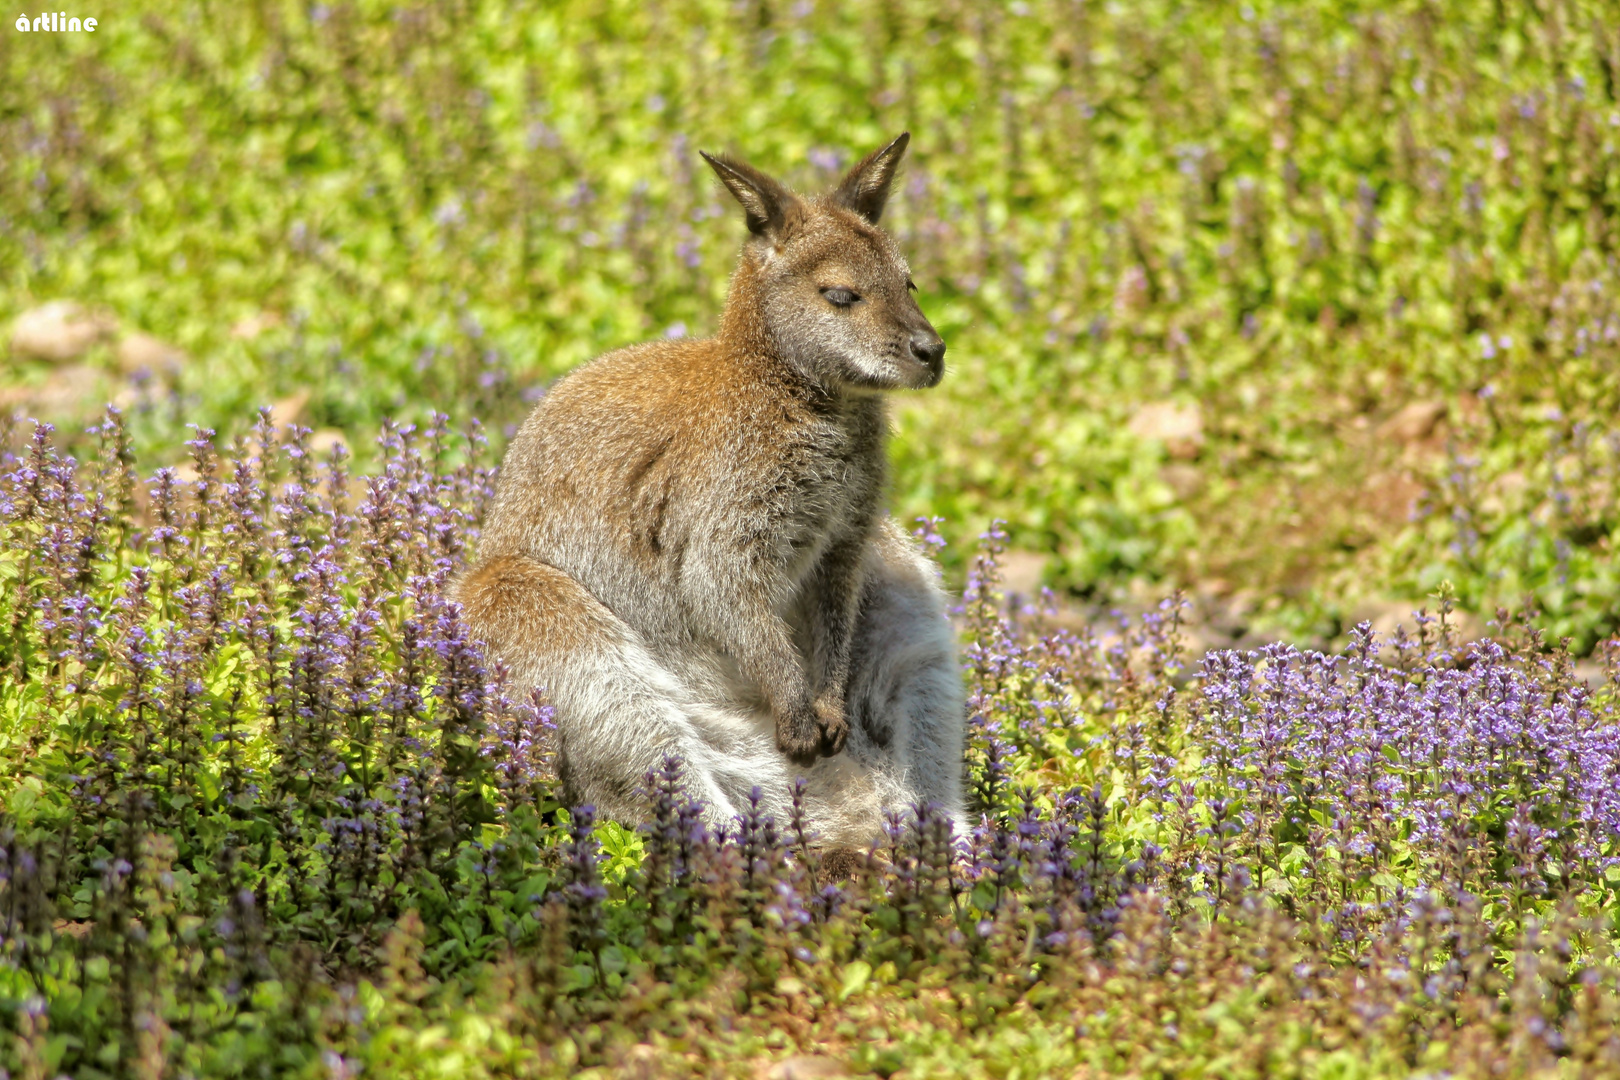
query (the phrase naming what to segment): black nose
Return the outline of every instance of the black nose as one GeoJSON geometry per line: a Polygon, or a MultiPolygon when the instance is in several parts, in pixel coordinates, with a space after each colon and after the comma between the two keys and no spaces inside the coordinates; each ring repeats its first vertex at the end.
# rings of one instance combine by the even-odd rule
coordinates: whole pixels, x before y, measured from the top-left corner
{"type": "Polygon", "coordinates": [[[910,351],[917,360],[928,365],[932,369],[937,371],[941,366],[946,347],[944,342],[937,334],[930,331],[917,331],[910,336],[909,343],[910,351]]]}

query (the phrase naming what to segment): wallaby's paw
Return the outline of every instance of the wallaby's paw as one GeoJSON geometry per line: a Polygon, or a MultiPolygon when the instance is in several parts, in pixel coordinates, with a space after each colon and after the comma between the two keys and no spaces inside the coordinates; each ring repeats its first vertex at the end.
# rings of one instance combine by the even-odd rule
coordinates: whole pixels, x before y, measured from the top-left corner
{"type": "Polygon", "coordinates": [[[814,706],[821,735],[821,752],[827,756],[834,756],[842,750],[849,732],[849,724],[842,695],[827,694],[817,699],[814,706]]]}
{"type": "Polygon", "coordinates": [[[807,767],[815,762],[821,754],[823,741],[821,727],[814,709],[806,707],[790,712],[778,713],[776,720],[777,742],[779,749],[799,766],[807,767]]]}

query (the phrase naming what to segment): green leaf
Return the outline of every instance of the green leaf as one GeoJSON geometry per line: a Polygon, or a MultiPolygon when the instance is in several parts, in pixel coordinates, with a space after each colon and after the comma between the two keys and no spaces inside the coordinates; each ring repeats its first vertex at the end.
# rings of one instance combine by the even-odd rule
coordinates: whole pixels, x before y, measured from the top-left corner
{"type": "Polygon", "coordinates": [[[860,960],[855,960],[844,966],[842,985],[837,999],[841,1002],[860,992],[866,985],[872,973],[872,965],[860,960]]]}

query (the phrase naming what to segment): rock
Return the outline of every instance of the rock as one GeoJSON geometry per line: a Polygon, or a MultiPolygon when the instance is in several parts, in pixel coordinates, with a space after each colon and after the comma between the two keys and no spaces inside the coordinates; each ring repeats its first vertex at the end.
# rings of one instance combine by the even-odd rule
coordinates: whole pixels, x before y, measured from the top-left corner
{"type": "Polygon", "coordinates": [[[1015,594],[1026,599],[1031,599],[1039,596],[1047,558],[1046,554],[1018,549],[1009,549],[1003,553],[998,561],[1003,591],[1009,596],[1015,594]]]}
{"type": "Polygon", "coordinates": [[[154,375],[173,374],[184,368],[186,357],[179,349],[151,335],[136,330],[124,336],[117,344],[115,355],[120,370],[127,375],[135,375],[144,372],[154,375]]]}
{"type": "Polygon", "coordinates": [[[132,383],[127,383],[115,391],[110,403],[122,413],[127,414],[139,408],[145,401],[150,400],[150,395],[146,387],[139,387],[132,383]]]}
{"type": "Polygon", "coordinates": [[[1448,618],[1459,641],[1473,641],[1488,636],[1489,630],[1486,618],[1475,612],[1460,610],[1454,610],[1448,618]]]}
{"type": "Polygon", "coordinates": [[[1599,654],[1594,654],[1575,663],[1575,674],[1577,679],[1586,682],[1589,688],[1598,689],[1608,684],[1609,680],[1609,671],[1607,663],[1599,654]]]}
{"type": "Polygon", "coordinates": [[[1116,316],[1123,319],[1145,310],[1150,302],[1150,288],[1148,276],[1143,268],[1137,264],[1132,264],[1124,270],[1116,286],[1113,301],[1113,309],[1116,316]]]}
{"type": "Polygon", "coordinates": [[[1180,501],[1185,502],[1198,493],[1203,488],[1203,473],[1195,466],[1182,462],[1171,462],[1161,469],[1160,476],[1180,501]]]}
{"type": "Polygon", "coordinates": [[[843,1065],[830,1057],[800,1055],[780,1061],[766,1073],[768,1080],[829,1080],[846,1077],[850,1075],[843,1065]]]}
{"type": "Polygon", "coordinates": [[[111,335],[116,328],[116,321],[103,314],[92,314],[75,301],[61,300],[50,302],[18,315],[13,324],[10,343],[13,356],[62,363],[78,359],[91,348],[111,335]]]}
{"type": "Polygon", "coordinates": [[[348,440],[344,432],[334,429],[321,429],[313,433],[309,438],[307,444],[311,454],[315,457],[323,460],[328,457],[335,446],[342,445],[348,449],[348,440]]]}
{"type": "Polygon", "coordinates": [[[1477,393],[1463,393],[1455,399],[1454,410],[1458,420],[1466,424],[1475,424],[1485,419],[1486,411],[1482,400],[1477,393]]]}
{"type": "MultiPolygon", "coordinates": [[[[1416,637],[1419,630],[1416,613],[1424,609],[1435,622],[1431,624],[1431,632],[1438,630],[1439,602],[1431,598],[1420,600],[1373,597],[1364,601],[1352,611],[1347,626],[1353,626],[1367,620],[1378,635],[1381,645],[1388,645],[1399,627],[1403,628],[1408,636],[1416,637]]],[[[1485,635],[1486,628],[1483,619],[1475,613],[1455,609],[1447,618],[1457,642],[1466,642],[1476,640],[1485,635]]]]}
{"type": "Polygon", "coordinates": [[[1356,496],[1356,505],[1369,514],[1382,526],[1393,527],[1403,526],[1411,520],[1419,501],[1426,492],[1425,485],[1405,472],[1385,471],[1370,474],[1356,496]]]}
{"type": "Polygon", "coordinates": [[[239,320],[230,328],[230,336],[237,340],[250,340],[281,324],[282,320],[279,314],[269,311],[260,311],[239,320]]]}
{"type": "Polygon", "coordinates": [[[1139,439],[1162,442],[1171,457],[1184,460],[1197,457],[1204,443],[1204,437],[1201,413],[1196,404],[1183,405],[1173,401],[1163,401],[1144,405],[1137,409],[1126,429],[1139,439]]]}
{"type": "Polygon", "coordinates": [[[1488,517],[1497,517],[1509,512],[1518,512],[1524,502],[1524,497],[1530,486],[1529,478],[1520,470],[1512,470],[1499,476],[1487,486],[1478,503],[1478,510],[1488,517]]]}
{"type": "Polygon", "coordinates": [[[657,1080],[670,1074],[660,1068],[660,1062],[656,1047],[643,1043],[631,1047],[625,1054],[616,1075],[623,1077],[627,1080],[657,1080]]]}
{"type": "Polygon", "coordinates": [[[74,364],[55,369],[41,384],[0,389],[0,408],[61,426],[89,420],[97,414],[108,399],[108,387],[101,371],[89,365],[74,364]]]}
{"type": "Polygon", "coordinates": [[[1220,586],[1225,589],[1225,593],[1212,593],[1209,601],[1204,605],[1205,613],[1204,622],[1212,632],[1212,638],[1225,638],[1232,642],[1242,639],[1248,634],[1255,614],[1260,606],[1261,597],[1255,589],[1243,588],[1233,591],[1229,583],[1220,580],[1220,586]]]}
{"type": "Polygon", "coordinates": [[[195,487],[201,475],[193,461],[183,461],[171,467],[174,472],[179,483],[183,484],[189,489],[195,487]]]}
{"type": "Polygon", "coordinates": [[[1417,626],[1413,613],[1425,605],[1420,602],[1383,597],[1365,600],[1353,610],[1348,621],[1351,627],[1365,621],[1371,624],[1371,629],[1378,634],[1381,642],[1386,643],[1399,627],[1404,627],[1408,634],[1415,633],[1417,626]]]}
{"type": "Polygon", "coordinates": [[[279,428],[298,422],[310,397],[310,390],[302,389],[271,403],[271,418],[275,426],[279,428]]]}
{"type": "Polygon", "coordinates": [[[1378,429],[1378,437],[1406,444],[1419,442],[1429,437],[1448,412],[1448,405],[1442,401],[1417,401],[1407,404],[1382,423],[1378,429]]]}

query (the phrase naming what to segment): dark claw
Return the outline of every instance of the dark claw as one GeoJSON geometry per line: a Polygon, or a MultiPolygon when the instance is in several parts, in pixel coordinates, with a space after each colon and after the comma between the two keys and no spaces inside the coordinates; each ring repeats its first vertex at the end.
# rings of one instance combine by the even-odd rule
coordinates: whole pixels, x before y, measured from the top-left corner
{"type": "Polygon", "coordinates": [[[808,753],[795,753],[791,751],[784,751],[789,760],[801,768],[808,769],[814,765],[823,755],[819,745],[815,750],[808,753]]]}
{"type": "Polygon", "coordinates": [[[848,732],[848,724],[834,728],[830,728],[825,731],[821,742],[821,756],[831,757],[836,755],[842,751],[847,740],[848,732]]]}

